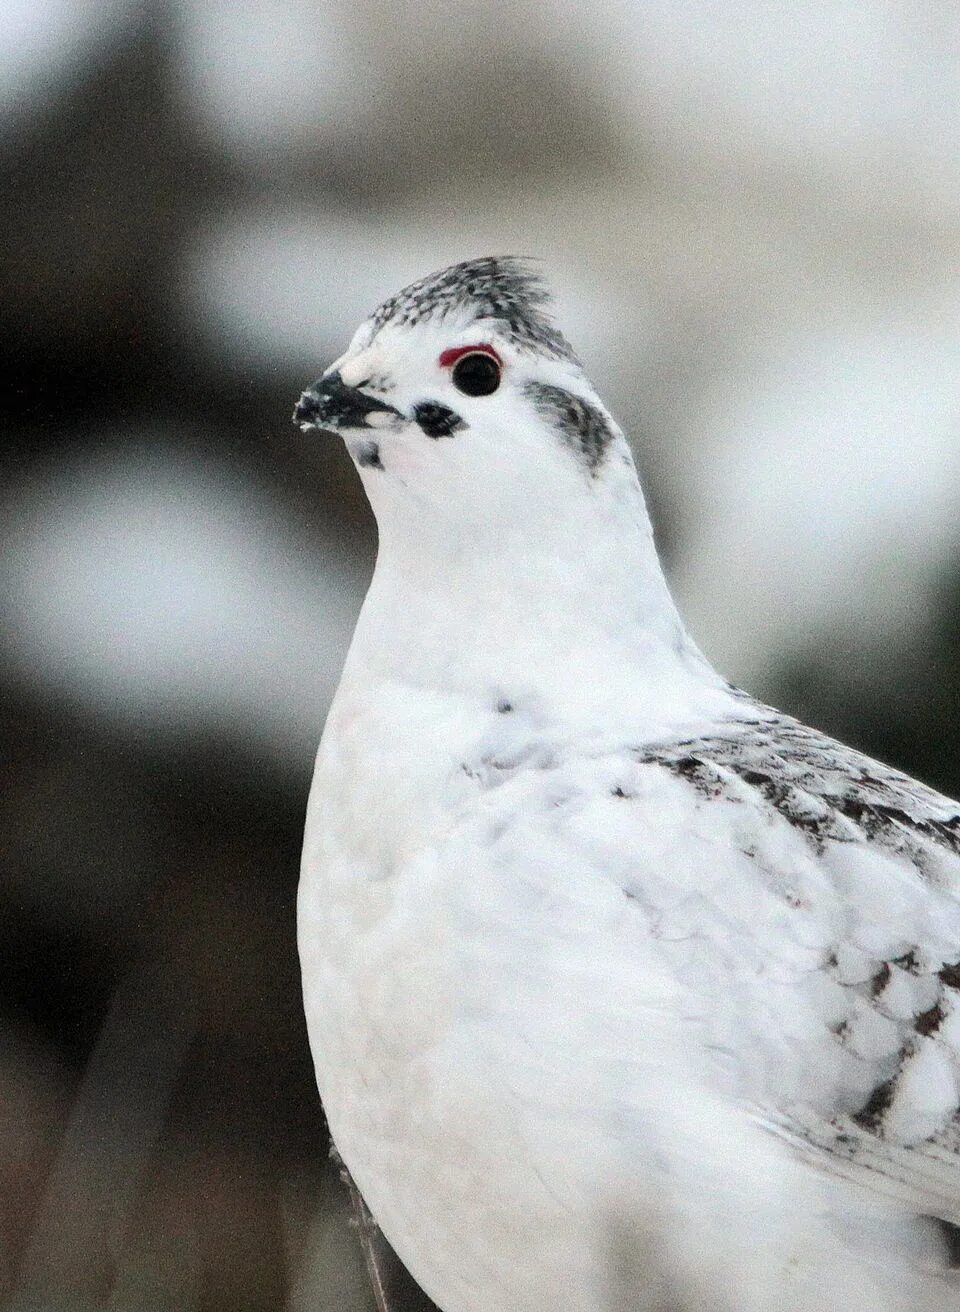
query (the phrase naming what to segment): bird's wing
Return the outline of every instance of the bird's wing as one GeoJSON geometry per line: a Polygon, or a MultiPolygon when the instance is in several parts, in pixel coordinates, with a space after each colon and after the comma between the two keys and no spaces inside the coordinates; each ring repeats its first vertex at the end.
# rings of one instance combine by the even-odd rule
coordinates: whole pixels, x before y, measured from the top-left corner
{"type": "Polygon", "coordinates": [[[823,1166],[898,1197],[915,1210],[960,1224],[960,806],[910,778],[789,719],[758,708],[757,717],[719,725],[705,735],[649,746],[622,757],[589,802],[574,807],[567,831],[586,857],[622,884],[681,982],[691,1025],[736,1097],[753,1108],[760,1121],[823,1166]]]}

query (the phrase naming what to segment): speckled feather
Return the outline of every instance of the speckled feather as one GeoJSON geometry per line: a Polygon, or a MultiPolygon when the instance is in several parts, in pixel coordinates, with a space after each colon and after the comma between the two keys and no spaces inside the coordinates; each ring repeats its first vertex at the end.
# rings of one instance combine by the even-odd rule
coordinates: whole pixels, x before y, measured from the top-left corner
{"type": "Polygon", "coordinates": [[[386,300],[375,310],[370,321],[374,333],[387,323],[414,327],[427,320],[443,319],[468,305],[477,319],[499,321],[508,338],[523,349],[536,351],[555,358],[577,361],[572,348],[543,310],[551,299],[541,279],[528,262],[512,257],[485,257],[456,265],[427,276],[386,300]]]}
{"type": "MultiPolygon", "coordinates": [[[[821,1148],[838,1154],[845,1170],[861,1161],[865,1170],[882,1173],[946,1219],[960,1224],[960,914],[960,807],[916,781],[784,716],[735,721],[701,737],[644,747],[635,758],[685,781],[696,807],[748,808],[740,852],[759,867],[799,917],[814,910],[795,876],[783,881],[782,861],[771,861],[766,851],[771,825],[791,830],[803,842],[811,858],[836,871],[830,894],[843,899],[845,915],[834,940],[824,943],[818,968],[840,988],[831,990],[832,1009],[823,1021],[833,1043],[855,1059],[855,1091],[838,1097],[818,1121],[800,1111],[795,1129],[821,1148]],[[937,1204],[914,1184],[917,1156],[939,1163],[947,1156],[946,1194],[937,1204]],[[853,857],[870,855],[866,868],[853,857]],[[892,891],[894,906],[883,904],[892,891]]],[[[781,1126],[791,1124],[781,1106],[776,1117],[781,1126]]]]}
{"type": "Polygon", "coordinates": [[[532,381],[526,388],[526,394],[551,426],[561,435],[582,458],[591,472],[595,472],[603,461],[608,447],[616,436],[608,419],[596,406],[562,388],[532,381]]]}
{"type": "Polygon", "coordinates": [[[392,413],[377,429],[375,463],[365,428],[344,431],[380,526],[380,556],[318,754],[307,820],[298,918],[305,1004],[321,1095],[339,1149],[389,1241],[442,1312],[823,1312],[947,1312],[959,1297],[930,1218],[960,1224],[960,808],[928,788],[748,698],[715,672],[686,633],[665,585],[628,446],[573,357],[552,336],[542,291],[513,261],[481,260],[434,275],[386,302],[335,367],[364,390],[352,424],[388,391],[392,413]],[[501,384],[491,396],[460,396],[437,357],[474,339],[476,321],[504,362],[501,384]]]}

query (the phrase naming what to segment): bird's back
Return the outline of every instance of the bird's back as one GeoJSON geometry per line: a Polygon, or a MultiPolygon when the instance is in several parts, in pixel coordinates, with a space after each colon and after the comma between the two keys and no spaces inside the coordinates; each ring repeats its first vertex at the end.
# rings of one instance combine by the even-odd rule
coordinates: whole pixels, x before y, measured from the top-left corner
{"type": "Polygon", "coordinates": [[[952,1223],[960,1220],[960,806],[916,781],[784,716],[754,715],[746,705],[744,715],[697,737],[648,745],[636,752],[636,809],[650,813],[644,795],[674,794],[684,814],[678,825],[654,933],[703,1002],[703,1041],[738,1055],[730,1076],[775,1128],[829,1167],[952,1223]]]}

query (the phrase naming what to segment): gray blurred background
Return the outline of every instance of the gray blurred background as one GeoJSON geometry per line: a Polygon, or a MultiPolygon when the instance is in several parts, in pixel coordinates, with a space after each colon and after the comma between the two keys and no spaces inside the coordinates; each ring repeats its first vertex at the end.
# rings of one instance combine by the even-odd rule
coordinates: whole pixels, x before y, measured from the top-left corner
{"type": "Polygon", "coordinates": [[[393,5],[380,0],[7,0],[0,18],[0,340],[4,413],[0,663],[5,740],[0,823],[0,1305],[20,1309],[364,1309],[370,1300],[325,1140],[301,1016],[293,923],[300,831],[313,754],[374,554],[373,526],[345,451],[290,425],[293,402],[377,302],[410,279],[457,259],[487,253],[537,254],[557,291],[562,325],[633,441],[672,581],[699,642],[730,678],[948,791],[960,791],[960,11],[952,0],[767,0],[393,5]]]}

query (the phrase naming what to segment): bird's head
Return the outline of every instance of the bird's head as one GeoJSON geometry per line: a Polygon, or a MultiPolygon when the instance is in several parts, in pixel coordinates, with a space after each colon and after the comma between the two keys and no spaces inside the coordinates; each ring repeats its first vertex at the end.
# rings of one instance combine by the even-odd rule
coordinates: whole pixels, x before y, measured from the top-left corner
{"type": "Polygon", "coordinates": [[[300,397],[293,419],[304,430],[331,430],[342,436],[360,472],[381,530],[453,523],[460,538],[523,533],[535,538],[579,501],[614,496],[622,503],[637,484],[626,442],[588,382],[573,351],[549,318],[549,299],[540,280],[523,260],[489,257],[458,264],[420,280],[388,299],[360,326],[346,352],[300,397]]]}
{"type": "Polygon", "coordinates": [[[702,678],[705,663],[684,632],[661,571],[629,446],[588,381],[570,346],[550,320],[548,293],[526,262],[511,258],[484,258],[456,265],[418,281],[384,302],[358,329],[348,349],[301,397],[293,418],[304,431],[329,430],[342,436],[358,468],[380,529],[377,565],[350,654],[354,676],[362,681],[379,672],[390,680],[493,696],[491,688],[536,686],[558,721],[594,725],[627,711],[637,719],[635,662],[645,661],[649,685],[659,688],[658,716],[676,690],[702,678]]]}

